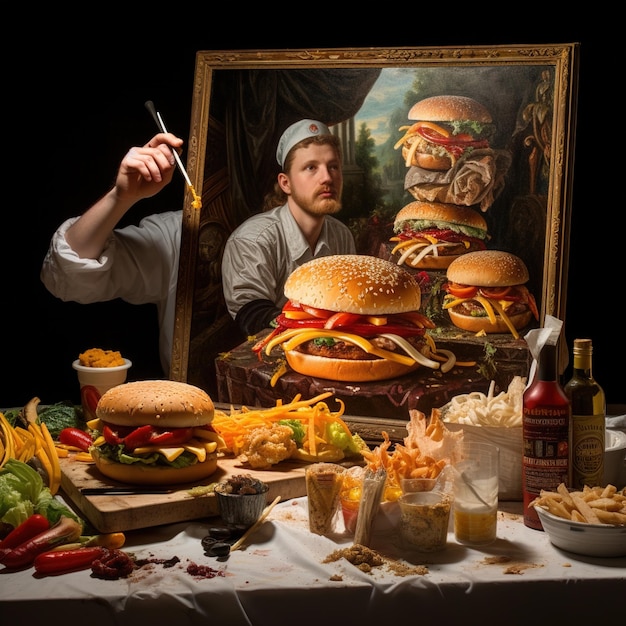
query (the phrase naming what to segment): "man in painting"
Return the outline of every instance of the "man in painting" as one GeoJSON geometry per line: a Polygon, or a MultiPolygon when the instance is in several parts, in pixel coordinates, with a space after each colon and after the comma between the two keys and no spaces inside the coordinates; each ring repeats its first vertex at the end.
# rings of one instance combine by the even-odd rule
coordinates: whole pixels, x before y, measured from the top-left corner
{"type": "Polygon", "coordinates": [[[343,182],[342,161],[339,141],[321,121],[306,119],[294,123],[285,130],[279,141],[276,156],[280,169],[273,191],[265,197],[264,212],[253,215],[236,228],[227,241],[222,261],[222,277],[225,300],[230,314],[245,335],[252,335],[267,327],[281,310],[286,301],[283,290],[285,281],[295,268],[314,258],[334,254],[355,254],[355,245],[351,230],[334,216],[340,211],[343,182]]]}

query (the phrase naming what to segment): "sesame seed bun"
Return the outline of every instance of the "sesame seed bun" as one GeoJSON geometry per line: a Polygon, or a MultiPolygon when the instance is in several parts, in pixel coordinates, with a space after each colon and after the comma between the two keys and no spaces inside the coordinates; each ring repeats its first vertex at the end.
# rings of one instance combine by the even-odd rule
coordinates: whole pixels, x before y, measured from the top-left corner
{"type": "Polygon", "coordinates": [[[421,302],[421,291],[416,279],[407,271],[391,262],[380,258],[367,255],[332,255],[312,260],[293,271],[285,283],[284,290],[286,297],[293,301],[310,306],[340,312],[345,312],[366,315],[379,315],[417,311],[421,302]]]}
{"type": "Polygon", "coordinates": [[[168,380],[144,380],[115,386],[103,394],[98,403],[96,410],[96,416],[106,422],[122,426],[150,425],[160,427],[191,427],[209,424],[214,418],[214,405],[208,394],[200,388],[186,383],[168,380]]]}
{"type": "Polygon", "coordinates": [[[487,108],[477,101],[469,97],[453,95],[442,95],[426,98],[414,104],[409,111],[408,118],[412,120],[427,121],[438,121],[471,120],[483,123],[490,123],[493,121],[490,113],[487,108]]]}
{"type": "Polygon", "coordinates": [[[483,250],[469,253],[462,255],[450,264],[447,271],[447,279],[459,284],[483,287],[499,287],[519,285],[525,284],[529,279],[528,270],[522,259],[510,253],[496,250],[483,250]]]}

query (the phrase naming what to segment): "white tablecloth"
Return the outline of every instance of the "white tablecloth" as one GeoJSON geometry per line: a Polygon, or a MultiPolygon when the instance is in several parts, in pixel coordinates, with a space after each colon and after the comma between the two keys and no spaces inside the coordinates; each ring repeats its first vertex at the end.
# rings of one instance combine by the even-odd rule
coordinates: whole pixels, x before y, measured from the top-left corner
{"type": "Polygon", "coordinates": [[[278,504],[244,549],[232,552],[226,559],[205,556],[200,540],[217,520],[204,520],[129,532],[124,549],[140,559],[170,559],[178,556],[181,562],[169,568],[155,563],[135,571],[129,578],[111,581],[92,578],[89,570],[37,579],[32,568],[17,572],[0,572],[0,623],[17,625],[57,623],[95,625],[192,624],[259,625],[288,623],[303,626],[310,624],[448,624],[454,621],[464,624],[499,622],[506,624],[579,623],[586,618],[600,620],[623,608],[626,589],[626,558],[591,558],[563,552],[551,545],[546,534],[525,527],[519,514],[521,503],[501,503],[496,543],[479,550],[458,545],[450,532],[446,551],[430,555],[406,553],[395,544],[393,507],[378,516],[370,546],[389,559],[400,559],[411,565],[426,565],[428,572],[422,575],[398,575],[385,564],[366,574],[344,560],[322,563],[334,550],[352,545],[351,537],[340,531],[332,539],[311,534],[308,529],[306,497],[278,504]],[[221,575],[197,580],[186,571],[190,562],[218,569],[221,575]]]}

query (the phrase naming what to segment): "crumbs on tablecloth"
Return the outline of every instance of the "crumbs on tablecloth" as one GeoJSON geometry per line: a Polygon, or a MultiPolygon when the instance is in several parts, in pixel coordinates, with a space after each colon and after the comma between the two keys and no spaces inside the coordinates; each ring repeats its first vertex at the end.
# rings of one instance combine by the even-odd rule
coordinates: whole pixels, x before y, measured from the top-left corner
{"type": "Polygon", "coordinates": [[[522,574],[524,570],[543,567],[543,565],[531,563],[512,563],[510,557],[502,555],[502,556],[485,557],[482,562],[487,565],[495,565],[511,563],[506,569],[502,570],[504,574],[522,574]]]}
{"type": "MultiPolygon", "coordinates": [[[[384,557],[374,550],[360,544],[354,544],[347,548],[337,550],[328,555],[322,562],[325,563],[334,562],[344,558],[354,565],[360,570],[366,573],[370,573],[373,567],[379,567],[386,564],[388,571],[400,576],[417,575],[424,575],[428,573],[428,568],[421,566],[411,566],[407,564],[384,557]]],[[[336,580],[332,576],[330,580],[336,580]]]]}

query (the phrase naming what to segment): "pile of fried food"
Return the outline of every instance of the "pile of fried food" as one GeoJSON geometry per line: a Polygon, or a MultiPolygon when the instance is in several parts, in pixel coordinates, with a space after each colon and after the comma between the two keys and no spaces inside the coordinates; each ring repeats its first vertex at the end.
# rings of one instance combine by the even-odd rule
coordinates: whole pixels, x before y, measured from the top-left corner
{"type": "Polygon", "coordinates": [[[367,463],[367,468],[373,472],[383,468],[387,473],[387,493],[394,490],[400,492],[402,479],[437,478],[446,466],[457,462],[460,449],[459,443],[463,440],[463,431],[451,432],[442,421],[440,409],[432,409],[429,421],[425,414],[417,410],[409,410],[410,419],[407,425],[408,436],[404,438],[403,444],[396,444],[393,451],[389,453],[391,443],[388,432],[382,431],[383,443],[372,450],[367,450],[362,453],[367,463]]]}
{"type": "Polygon", "coordinates": [[[557,492],[542,490],[539,497],[530,502],[529,506],[542,507],[554,515],[567,520],[595,524],[626,525],[626,493],[624,489],[618,491],[614,485],[585,487],[581,490],[575,491],[569,491],[563,482],[557,488],[557,492]]]}
{"type": "Polygon", "coordinates": [[[255,469],[266,469],[288,459],[310,462],[335,462],[352,457],[361,459],[361,452],[368,447],[359,436],[352,433],[341,417],[346,406],[339,399],[340,410],[332,412],[324,400],[333,394],[327,392],[306,400],[301,400],[299,394],[289,403],[278,402],[274,408],[249,408],[244,406],[239,409],[231,409],[230,414],[216,409],[212,425],[225,442],[219,452],[236,456],[244,463],[255,469]]]}
{"type": "Polygon", "coordinates": [[[21,413],[23,425],[12,426],[2,412],[0,412],[0,468],[4,467],[9,459],[15,459],[22,462],[35,465],[40,464],[48,479],[50,492],[54,495],[58,492],[61,482],[61,472],[59,460],[54,441],[46,424],[39,419],[37,409],[40,402],[40,398],[34,397],[25,406],[21,413]]]}

